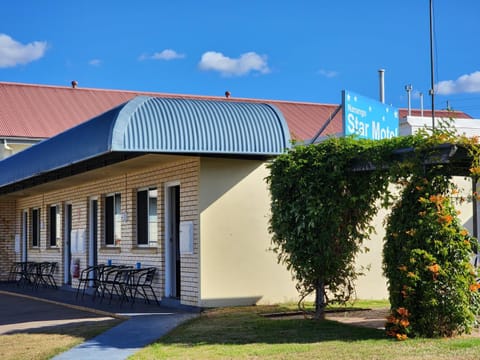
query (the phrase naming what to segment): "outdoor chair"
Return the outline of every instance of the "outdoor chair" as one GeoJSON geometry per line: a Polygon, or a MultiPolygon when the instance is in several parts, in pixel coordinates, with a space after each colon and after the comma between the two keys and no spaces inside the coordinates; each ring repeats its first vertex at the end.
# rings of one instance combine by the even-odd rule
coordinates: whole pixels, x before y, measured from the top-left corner
{"type": "Polygon", "coordinates": [[[102,272],[104,265],[96,265],[92,266],[89,266],[81,271],[78,280],[78,284],[76,294],[77,299],[81,289],[82,292],[82,300],[83,298],[87,287],[93,287],[95,292],[94,293],[94,297],[96,293],[99,286],[101,272],[102,272]]]}
{"type": "Polygon", "coordinates": [[[25,262],[15,262],[11,265],[8,277],[8,282],[13,282],[18,283],[21,279],[24,273],[25,266],[25,262]]]}
{"type": "Polygon", "coordinates": [[[120,268],[116,268],[112,274],[113,277],[110,282],[110,289],[109,294],[110,296],[109,301],[110,304],[114,295],[118,296],[120,300],[120,305],[124,301],[128,301],[128,297],[129,287],[134,275],[137,270],[130,267],[124,267],[120,268]]]}
{"type": "Polygon", "coordinates": [[[105,297],[109,295],[109,303],[112,299],[115,292],[118,296],[122,296],[122,292],[120,282],[121,280],[119,272],[126,269],[131,268],[131,266],[121,265],[114,265],[110,266],[104,266],[101,273],[100,278],[98,292],[100,296],[101,303],[105,297]]]}
{"type": "Polygon", "coordinates": [[[30,285],[33,287],[37,287],[37,281],[39,280],[40,264],[41,263],[33,262],[26,262],[22,263],[22,268],[20,278],[17,282],[17,285],[25,284],[26,285],[30,285]]]}
{"type": "Polygon", "coordinates": [[[37,287],[41,284],[47,287],[51,286],[56,289],[57,285],[54,276],[55,270],[56,272],[57,262],[43,262],[38,264],[37,265],[37,270],[35,282],[35,286],[37,287]]]}
{"type": "Polygon", "coordinates": [[[130,285],[130,290],[133,294],[132,299],[132,306],[135,301],[136,295],[141,295],[144,299],[145,303],[151,303],[147,293],[148,289],[153,296],[157,305],[161,305],[153,289],[152,285],[156,271],[156,267],[150,267],[152,268],[147,268],[137,272],[134,281],[130,285]]]}

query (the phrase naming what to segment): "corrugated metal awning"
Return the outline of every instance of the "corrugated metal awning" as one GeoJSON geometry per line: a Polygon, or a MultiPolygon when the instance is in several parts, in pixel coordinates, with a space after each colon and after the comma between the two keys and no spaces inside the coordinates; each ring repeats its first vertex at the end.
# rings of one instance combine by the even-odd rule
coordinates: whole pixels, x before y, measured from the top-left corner
{"type": "MultiPolygon", "coordinates": [[[[290,146],[290,134],[285,120],[281,112],[273,106],[268,104],[170,98],[160,98],[140,96],[60,134],[37,144],[0,162],[0,188],[80,163],[114,153],[125,154],[124,158],[143,153],[161,153],[168,154],[238,156],[261,157],[278,155],[290,146]]],[[[114,159],[123,159],[120,155],[114,159]]]]}

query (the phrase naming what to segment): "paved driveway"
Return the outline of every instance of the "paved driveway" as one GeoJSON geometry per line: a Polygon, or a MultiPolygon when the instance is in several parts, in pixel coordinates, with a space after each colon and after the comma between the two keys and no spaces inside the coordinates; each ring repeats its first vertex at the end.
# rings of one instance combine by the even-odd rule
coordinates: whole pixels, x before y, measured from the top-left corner
{"type": "Polygon", "coordinates": [[[84,311],[74,308],[38,300],[22,296],[10,295],[0,291],[0,335],[17,332],[30,331],[40,331],[42,328],[72,323],[100,321],[112,318],[104,315],[88,311],[84,311]]]}

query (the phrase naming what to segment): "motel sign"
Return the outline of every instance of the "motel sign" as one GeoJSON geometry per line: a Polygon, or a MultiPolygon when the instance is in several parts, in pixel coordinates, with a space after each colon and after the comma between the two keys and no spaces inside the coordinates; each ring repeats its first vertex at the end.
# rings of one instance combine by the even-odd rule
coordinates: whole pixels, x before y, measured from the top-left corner
{"type": "Polygon", "coordinates": [[[398,110],[390,106],[377,101],[357,94],[347,90],[342,91],[343,116],[344,136],[355,135],[360,138],[371,139],[376,140],[395,137],[398,136],[399,127],[398,110]]]}

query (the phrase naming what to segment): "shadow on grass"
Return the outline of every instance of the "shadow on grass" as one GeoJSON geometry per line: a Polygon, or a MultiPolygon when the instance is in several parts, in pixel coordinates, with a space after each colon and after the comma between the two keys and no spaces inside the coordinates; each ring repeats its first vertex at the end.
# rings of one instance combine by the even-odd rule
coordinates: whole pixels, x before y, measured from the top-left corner
{"type": "Polygon", "coordinates": [[[96,320],[78,319],[79,320],[69,323],[64,323],[55,325],[35,326],[35,324],[26,324],[24,328],[19,327],[3,333],[0,336],[5,335],[26,334],[24,335],[35,334],[55,335],[54,334],[86,338],[90,338],[100,334],[109,329],[120,324],[123,320],[112,318],[109,319],[105,318],[96,320]]]}
{"type": "Polygon", "coordinates": [[[203,315],[181,326],[157,342],[164,345],[182,344],[188,345],[211,344],[241,344],[262,343],[271,344],[294,343],[313,343],[337,340],[347,342],[372,339],[385,339],[385,331],[371,328],[366,328],[344,324],[335,321],[327,320],[320,321],[308,319],[290,319],[274,320],[262,317],[255,313],[234,313],[230,314],[203,315]]]}

